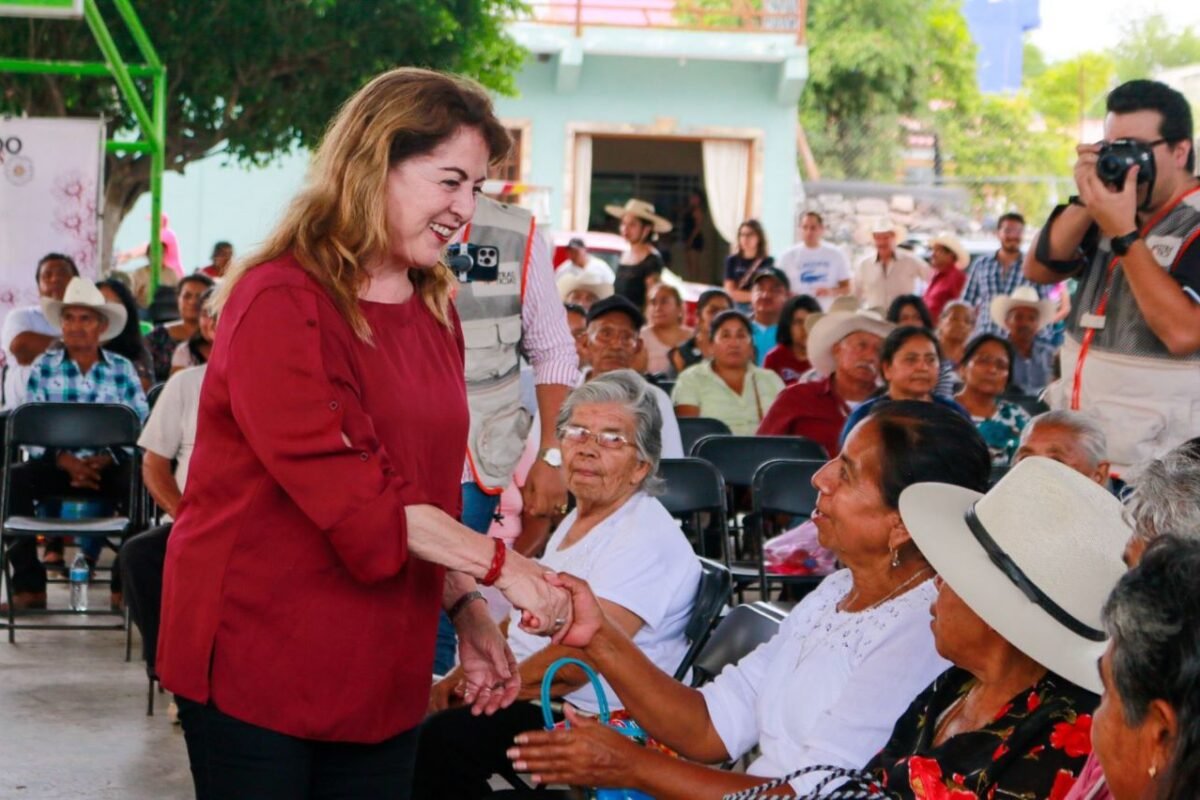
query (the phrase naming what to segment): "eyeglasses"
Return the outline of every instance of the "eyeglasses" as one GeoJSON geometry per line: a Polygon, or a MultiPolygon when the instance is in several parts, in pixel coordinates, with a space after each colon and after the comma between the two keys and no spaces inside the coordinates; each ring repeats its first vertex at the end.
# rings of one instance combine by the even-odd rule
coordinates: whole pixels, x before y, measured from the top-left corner
{"type": "MultiPolygon", "coordinates": [[[[1161,138],[1151,141],[1143,141],[1131,138],[1123,138],[1115,141],[1132,142],[1148,148],[1152,148],[1162,144],[1166,144],[1170,141],[1165,138],[1161,138]]],[[[1097,144],[1102,147],[1116,143],[1108,140],[1100,140],[1097,144]]]]}
{"type": "Polygon", "coordinates": [[[584,426],[568,425],[561,428],[558,433],[560,440],[576,444],[582,444],[593,438],[599,446],[608,449],[617,449],[631,444],[630,440],[622,434],[610,431],[594,432],[584,426]]]}
{"type": "Polygon", "coordinates": [[[590,338],[598,343],[606,345],[618,344],[625,346],[633,345],[639,337],[637,332],[613,327],[601,327],[590,332],[590,338]]]}

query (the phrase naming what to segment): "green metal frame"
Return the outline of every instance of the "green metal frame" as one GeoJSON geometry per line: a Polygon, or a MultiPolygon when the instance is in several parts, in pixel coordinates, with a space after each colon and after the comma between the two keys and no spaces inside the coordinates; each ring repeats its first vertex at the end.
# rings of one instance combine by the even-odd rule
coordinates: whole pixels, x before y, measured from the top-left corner
{"type": "Polygon", "coordinates": [[[0,58],[0,71],[12,73],[72,75],[86,77],[110,77],[115,80],[124,99],[133,112],[141,132],[141,139],[129,142],[109,139],[106,143],[106,152],[148,153],[151,158],[150,190],[151,194],[151,226],[149,254],[151,272],[149,298],[153,297],[159,283],[162,265],[161,220],[162,198],[162,178],[165,167],[166,101],[166,69],[160,60],[130,0],[112,0],[136,44],[145,64],[127,64],[118,50],[111,34],[94,0],[84,0],[84,17],[106,62],[60,61],[0,58]],[[152,82],[151,109],[147,108],[133,78],[150,78],[152,82]]]}

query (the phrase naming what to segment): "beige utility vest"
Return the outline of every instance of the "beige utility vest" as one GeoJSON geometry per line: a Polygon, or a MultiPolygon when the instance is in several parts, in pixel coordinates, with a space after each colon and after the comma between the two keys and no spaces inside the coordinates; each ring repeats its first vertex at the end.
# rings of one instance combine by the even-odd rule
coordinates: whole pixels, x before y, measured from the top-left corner
{"type": "Polygon", "coordinates": [[[521,401],[519,381],[522,329],[522,303],[534,232],[534,216],[525,209],[480,197],[465,241],[499,249],[499,273],[497,281],[459,283],[455,303],[462,325],[465,344],[465,375],[470,418],[468,442],[468,461],[474,481],[487,493],[500,493],[508,484],[523,451],[533,418],[521,401]]]}

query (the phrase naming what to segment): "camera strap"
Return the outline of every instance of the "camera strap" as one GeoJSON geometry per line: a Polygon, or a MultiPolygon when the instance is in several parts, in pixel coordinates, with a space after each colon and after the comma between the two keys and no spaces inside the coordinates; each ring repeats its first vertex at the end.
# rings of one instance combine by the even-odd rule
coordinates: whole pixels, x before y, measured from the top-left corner
{"type": "MultiPolygon", "coordinates": [[[[1121,263],[1122,257],[1113,255],[1107,266],[1104,287],[1099,300],[1092,312],[1081,314],[1080,318],[1081,324],[1086,323],[1073,376],[1070,405],[1071,410],[1080,411],[1083,369],[1089,351],[1098,330],[1104,329],[1106,312],[1116,267],[1121,263]]],[[[1187,197],[1200,189],[1195,188],[1181,194],[1165,206],[1143,225],[1139,228],[1139,232],[1144,240],[1157,225],[1187,197]]]]}

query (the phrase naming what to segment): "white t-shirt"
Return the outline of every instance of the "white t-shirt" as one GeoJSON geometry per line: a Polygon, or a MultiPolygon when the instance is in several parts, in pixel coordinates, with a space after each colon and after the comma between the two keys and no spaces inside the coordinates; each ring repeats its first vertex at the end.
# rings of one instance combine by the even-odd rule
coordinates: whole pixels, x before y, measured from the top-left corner
{"type": "MultiPolygon", "coordinates": [[[[727,667],[713,682],[701,688],[713,724],[732,759],[739,757],[757,743],[763,754],[750,765],[748,774],[779,778],[805,766],[820,765],[862,768],[887,741],[897,720],[921,691],[951,665],[937,654],[930,627],[929,606],[937,592],[929,580],[878,607],[858,613],[842,613],[835,607],[853,585],[848,569],[832,573],[786,617],[777,635],[734,665],[727,667]]],[[[803,776],[790,783],[799,796],[811,791],[823,776],[803,776]]]]}
{"type": "Polygon", "coordinates": [[[184,490],[191,455],[195,445],[199,403],[202,385],[206,370],[206,365],[181,370],[166,382],[138,440],[139,446],[164,458],[176,460],[175,479],[180,491],[184,490]]]}
{"type": "Polygon", "coordinates": [[[24,402],[29,375],[32,369],[32,363],[28,365],[19,365],[11,349],[12,342],[20,333],[31,332],[48,336],[61,337],[61,330],[50,323],[39,304],[10,310],[4,320],[3,328],[0,332],[0,340],[6,353],[8,367],[4,383],[4,408],[12,408],[24,402]]]}
{"type": "MultiPolygon", "coordinates": [[[[792,294],[807,294],[817,298],[817,290],[835,288],[844,281],[850,280],[851,274],[848,259],[839,249],[825,242],[820,243],[816,248],[810,248],[801,242],[782,253],[776,260],[776,266],[786,274],[790,282],[792,294]]],[[[818,297],[823,309],[828,309],[834,297],[818,297]]]]}
{"type": "Polygon", "coordinates": [[[661,458],[682,458],[686,455],[683,451],[682,439],[679,425],[670,396],[664,391],[656,386],[651,385],[651,389],[657,401],[662,418],[661,443],[661,458]]]}
{"type": "MultiPolygon", "coordinates": [[[[567,516],[549,540],[539,563],[552,570],[568,572],[586,580],[598,597],[621,606],[644,620],[632,641],[661,670],[671,675],[678,667],[686,651],[685,629],[691,613],[701,573],[698,561],[680,527],[658,500],[639,491],[614,513],[565,550],[559,549],[578,517],[577,509],[567,516]]],[[[507,641],[519,662],[547,647],[547,638],[529,634],[519,629],[520,613],[513,611],[507,641]]],[[[591,683],[564,698],[580,709],[596,714],[599,709],[591,683]]],[[[601,679],[610,709],[623,708],[615,692],[601,679]]]]}

